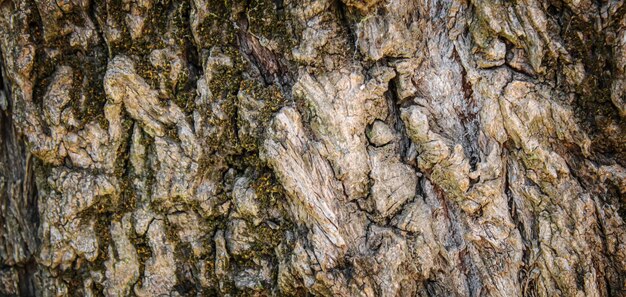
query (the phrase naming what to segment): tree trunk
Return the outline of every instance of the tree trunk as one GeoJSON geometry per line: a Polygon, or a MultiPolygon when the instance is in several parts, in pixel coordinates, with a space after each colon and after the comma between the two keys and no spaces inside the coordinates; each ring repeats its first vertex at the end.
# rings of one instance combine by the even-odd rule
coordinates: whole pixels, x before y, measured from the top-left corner
{"type": "Polygon", "coordinates": [[[626,6],[623,1],[456,0],[141,0],[0,0],[0,262],[0,296],[270,296],[626,296],[626,6]]]}

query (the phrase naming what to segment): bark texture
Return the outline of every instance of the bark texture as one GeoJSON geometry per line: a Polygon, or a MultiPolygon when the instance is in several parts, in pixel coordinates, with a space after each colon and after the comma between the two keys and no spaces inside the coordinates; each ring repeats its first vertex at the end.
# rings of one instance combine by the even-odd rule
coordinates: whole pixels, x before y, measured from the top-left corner
{"type": "Polygon", "coordinates": [[[626,7],[623,0],[143,0],[0,0],[0,289],[1,296],[269,296],[626,296],[626,7]]]}

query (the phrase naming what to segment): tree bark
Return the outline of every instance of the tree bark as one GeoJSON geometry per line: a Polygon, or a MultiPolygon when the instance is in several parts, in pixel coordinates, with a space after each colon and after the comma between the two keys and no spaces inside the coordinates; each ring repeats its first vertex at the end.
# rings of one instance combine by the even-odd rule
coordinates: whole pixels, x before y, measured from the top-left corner
{"type": "Polygon", "coordinates": [[[0,0],[0,296],[270,296],[626,296],[626,6],[623,1],[449,0],[141,0],[0,0]]]}

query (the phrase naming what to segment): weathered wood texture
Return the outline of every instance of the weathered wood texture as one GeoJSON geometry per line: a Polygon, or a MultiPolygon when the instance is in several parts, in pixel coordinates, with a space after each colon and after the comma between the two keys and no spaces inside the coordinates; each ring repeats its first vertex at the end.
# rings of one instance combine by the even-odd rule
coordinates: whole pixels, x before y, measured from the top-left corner
{"type": "Polygon", "coordinates": [[[626,7],[623,0],[140,0],[0,0],[0,296],[267,296],[626,296],[626,7]]]}

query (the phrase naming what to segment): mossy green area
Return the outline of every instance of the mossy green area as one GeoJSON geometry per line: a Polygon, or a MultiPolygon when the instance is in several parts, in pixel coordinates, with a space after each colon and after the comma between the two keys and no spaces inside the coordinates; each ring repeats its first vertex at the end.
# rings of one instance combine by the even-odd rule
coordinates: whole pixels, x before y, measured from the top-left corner
{"type": "MultiPolygon", "coordinates": [[[[28,15],[31,24],[30,31],[33,41],[36,46],[35,61],[35,67],[33,71],[34,82],[33,93],[33,101],[40,106],[43,104],[43,98],[53,77],[54,72],[61,66],[68,66],[72,68],[73,82],[70,92],[71,99],[68,105],[72,110],[79,123],[78,127],[69,127],[71,131],[78,131],[89,121],[94,120],[106,126],[104,119],[103,110],[106,100],[103,89],[102,81],[106,68],[107,58],[105,49],[99,45],[93,45],[87,50],[70,45],[69,36],[61,36],[54,34],[44,39],[44,30],[51,32],[50,28],[45,29],[37,12],[28,15]]],[[[85,22],[76,11],[65,15],[58,22],[63,23],[70,22],[79,25],[85,22]]],[[[35,5],[31,0],[32,11],[36,12],[35,5]]]]}
{"type": "Polygon", "coordinates": [[[248,23],[248,31],[255,36],[270,40],[277,46],[277,52],[285,54],[290,53],[291,49],[295,46],[295,35],[292,31],[293,29],[288,26],[290,20],[288,14],[285,12],[283,7],[277,6],[278,1],[268,0],[256,0],[254,1],[249,1],[245,11],[245,16],[248,23]]]}
{"type": "Polygon", "coordinates": [[[237,23],[239,18],[243,17],[247,18],[250,30],[260,30],[252,33],[261,35],[267,38],[276,38],[282,40],[287,38],[286,29],[276,6],[273,1],[249,1],[242,3],[235,1],[214,0],[210,1],[211,12],[205,20],[199,24],[195,34],[200,42],[197,46],[199,50],[219,48],[221,54],[228,56],[233,63],[232,67],[220,65],[213,68],[211,75],[212,79],[208,84],[213,96],[212,101],[217,102],[229,118],[225,120],[209,116],[209,125],[225,127],[225,132],[214,137],[207,139],[208,146],[217,151],[222,151],[221,156],[226,156],[227,163],[238,170],[242,170],[249,166],[258,166],[258,149],[263,130],[267,125],[273,114],[284,105],[284,99],[277,85],[265,86],[262,82],[244,77],[244,72],[248,71],[251,66],[240,51],[238,38],[241,28],[237,23]],[[239,93],[249,96],[264,103],[259,121],[261,125],[259,132],[247,135],[240,133],[239,128],[249,120],[238,117],[238,111],[241,107],[237,97],[239,93]]]}
{"type": "MultiPolygon", "coordinates": [[[[247,134],[240,130],[238,134],[241,146],[245,151],[252,152],[257,152],[259,148],[259,139],[262,134],[269,123],[273,114],[274,114],[284,105],[284,99],[281,92],[276,85],[272,85],[265,87],[254,81],[241,81],[239,93],[243,96],[254,98],[255,101],[259,101],[263,103],[261,110],[255,110],[260,113],[257,119],[248,119],[238,116],[237,121],[238,128],[248,126],[248,121],[252,120],[256,120],[262,125],[253,130],[249,130],[247,134]]],[[[243,107],[241,102],[238,102],[239,108],[243,107]]]]}
{"type": "MultiPolygon", "coordinates": [[[[139,236],[136,235],[131,237],[130,239],[137,253],[137,258],[139,265],[139,273],[140,277],[135,284],[135,286],[141,287],[143,281],[142,277],[145,271],[145,264],[153,255],[147,239],[145,235],[139,236]]],[[[134,291],[132,294],[134,295],[134,291]]]]}
{"type": "MultiPolygon", "coordinates": [[[[284,10],[271,0],[247,1],[209,0],[210,14],[196,27],[191,27],[190,18],[193,4],[189,1],[165,1],[155,1],[151,9],[144,11],[145,21],[141,36],[133,39],[125,18],[131,8],[122,1],[95,1],[90,10],[98,36],[98,43],[85,49],[70,45],[70,36],[57,34],[45,39],[40,17],[35,13],[29,16],[33,20],[32,35],[37,45],[35,67],[34,103],[44,105],[43,98],[58,66],[72,67],[72,84],[68,106],[80,122],[77,127],[68,127],[73,133],[82,130],[87,123],[96,122],[104,129],[110,128],[103,111],[107,101],[103,83],[108,61],[118,55],[125,55],[133,60],[136,72],[155,90],[159,90],[160,102],[165,105],[173,103],[180,107],[191,122],[194,111],[201,112],[207,120],[204,124],[222,128],[223,133],[216,133],[199,139],[206,153],[200,162],[200,175],[223,175],[227,167],[235,170],[235,176],[249,175],[252,180],[251,185],[263,209],[276,209],[285,215],[278,221],[253,225],[253,218],[245,218],[255,239],[249,253],[232,258],[231,269],[237,271],[258,265],[254,260],[261,258],[276,264],[274,250],[283,241],[284,233],[294,227],[287,219],[284,190],[270,169],[259,158],[260,141],[273,116],[285,103],[285,86],[274,82],[266,82],[260,77],[250,74],[256,71],[247,54],[242,52],[240,38],[249,34],[261,40],[277,58],[284,62],[294,43],[284,10]],[[211,52],[227,56],[232,62],[232,66],[218,65],[211,69],[211,81],[207,82],[212,94],[208,106],[196,106],[197,80],[203,75],[208,78],[206,60],[211,52]],[[149,60],[153,50],[168,50],[181,58],[182,70],[175,81],[170,78],[173,65],[167,56],[161,64],[149,60]],[[246,96],[247,100],[261,102],[253,120],[240,115],[241,108],[253,108],[245,105],[237,96],[246,96]],[[119,38],[110,40],[100,26],[106,26],[119,32],[119,38]],[[251,120],[258,125],[256,129],[241,129],[251,120]],[[214,114],[216,105],[226,114],[226,119],[214,114]],[[243,20],[249,25],[242,28],[243,20]]],[[[132,212],[138,207],[140,196],[144,199],[151,197],[158,167],[153,160],[146,159],[146,173],[139,177],[130,164],[131,133],[136,122],[123,114],[121,144],[117,149],[116,164],[109,176],[117,181],[116,194],[97,198],[96,203],[79,214],[85,225],[93,222],[99,248],[97,260],[90,262],[80,258],[72,268],[54,270],[68,286],[71,295],[84,295],[83,283],[93,271],[104,273],[110,247],[114,247],[110,230],[111,222],[121,220],[124,215],[132,212]],[[146,181],[142,194],[134,183],[138,178],[146,181]]],[[[178,290],[180,294],[214,294],[228,292],[245,295],[251,292],[238,291],[233,282],[227,282],[224,288],[218,287],[219,281],[215,275],[213,241],[215,230],[227,230],[228,215],[206,215],[197,200],[172,197],[173,203],[182,210],[200,214],[203,228],[207,228],[203,244],[208,251],[200,256],[194,255],[189,244],[181,241],[174,226],[166,220],[167,239],[174,243],[177,262],[178,290]],[[207,277],[215,286],[204,288],[196,285],[198,272],[196,265],[200,261],[206,264],[207,277]]],[[[129,236],[139,256],[140,273],[143,275],[145,262],[152,257],[152,251],[145,236],[129,236]]],[[[85,25],[84,15],[77,10],[58,19],[61,24],[85,25]]],[[[51,191],[44,180],[51,174],[49,165],[40,164],[36,167],[39,178],[44,181],[37,185],[43,191],[51,191]]],[[[147,155],[154,154],[154,139],[142,132],[141,144],[145,145],[147,155]]],[[[230,192],[220,189],[217,201],[222,204],[232,198],[230,192]]],[[[179,141],[176,127],[167,127],[167,136],[174,141],[179,141]]],[[[102,284],[95,282],[92,289],[96,295],[104,295],[102,284]]],[[[163,214],[169,211],[157,205],[150,205],[151,210],[163,214]]],[[[29,0],[34,12],[36,5],[33,0],[29,0]]],[[[275,265],[272,278],[276,279],[277,269],[275,265]]],[[[135,285],[141,286],[141,277],[135,285]]]]}

